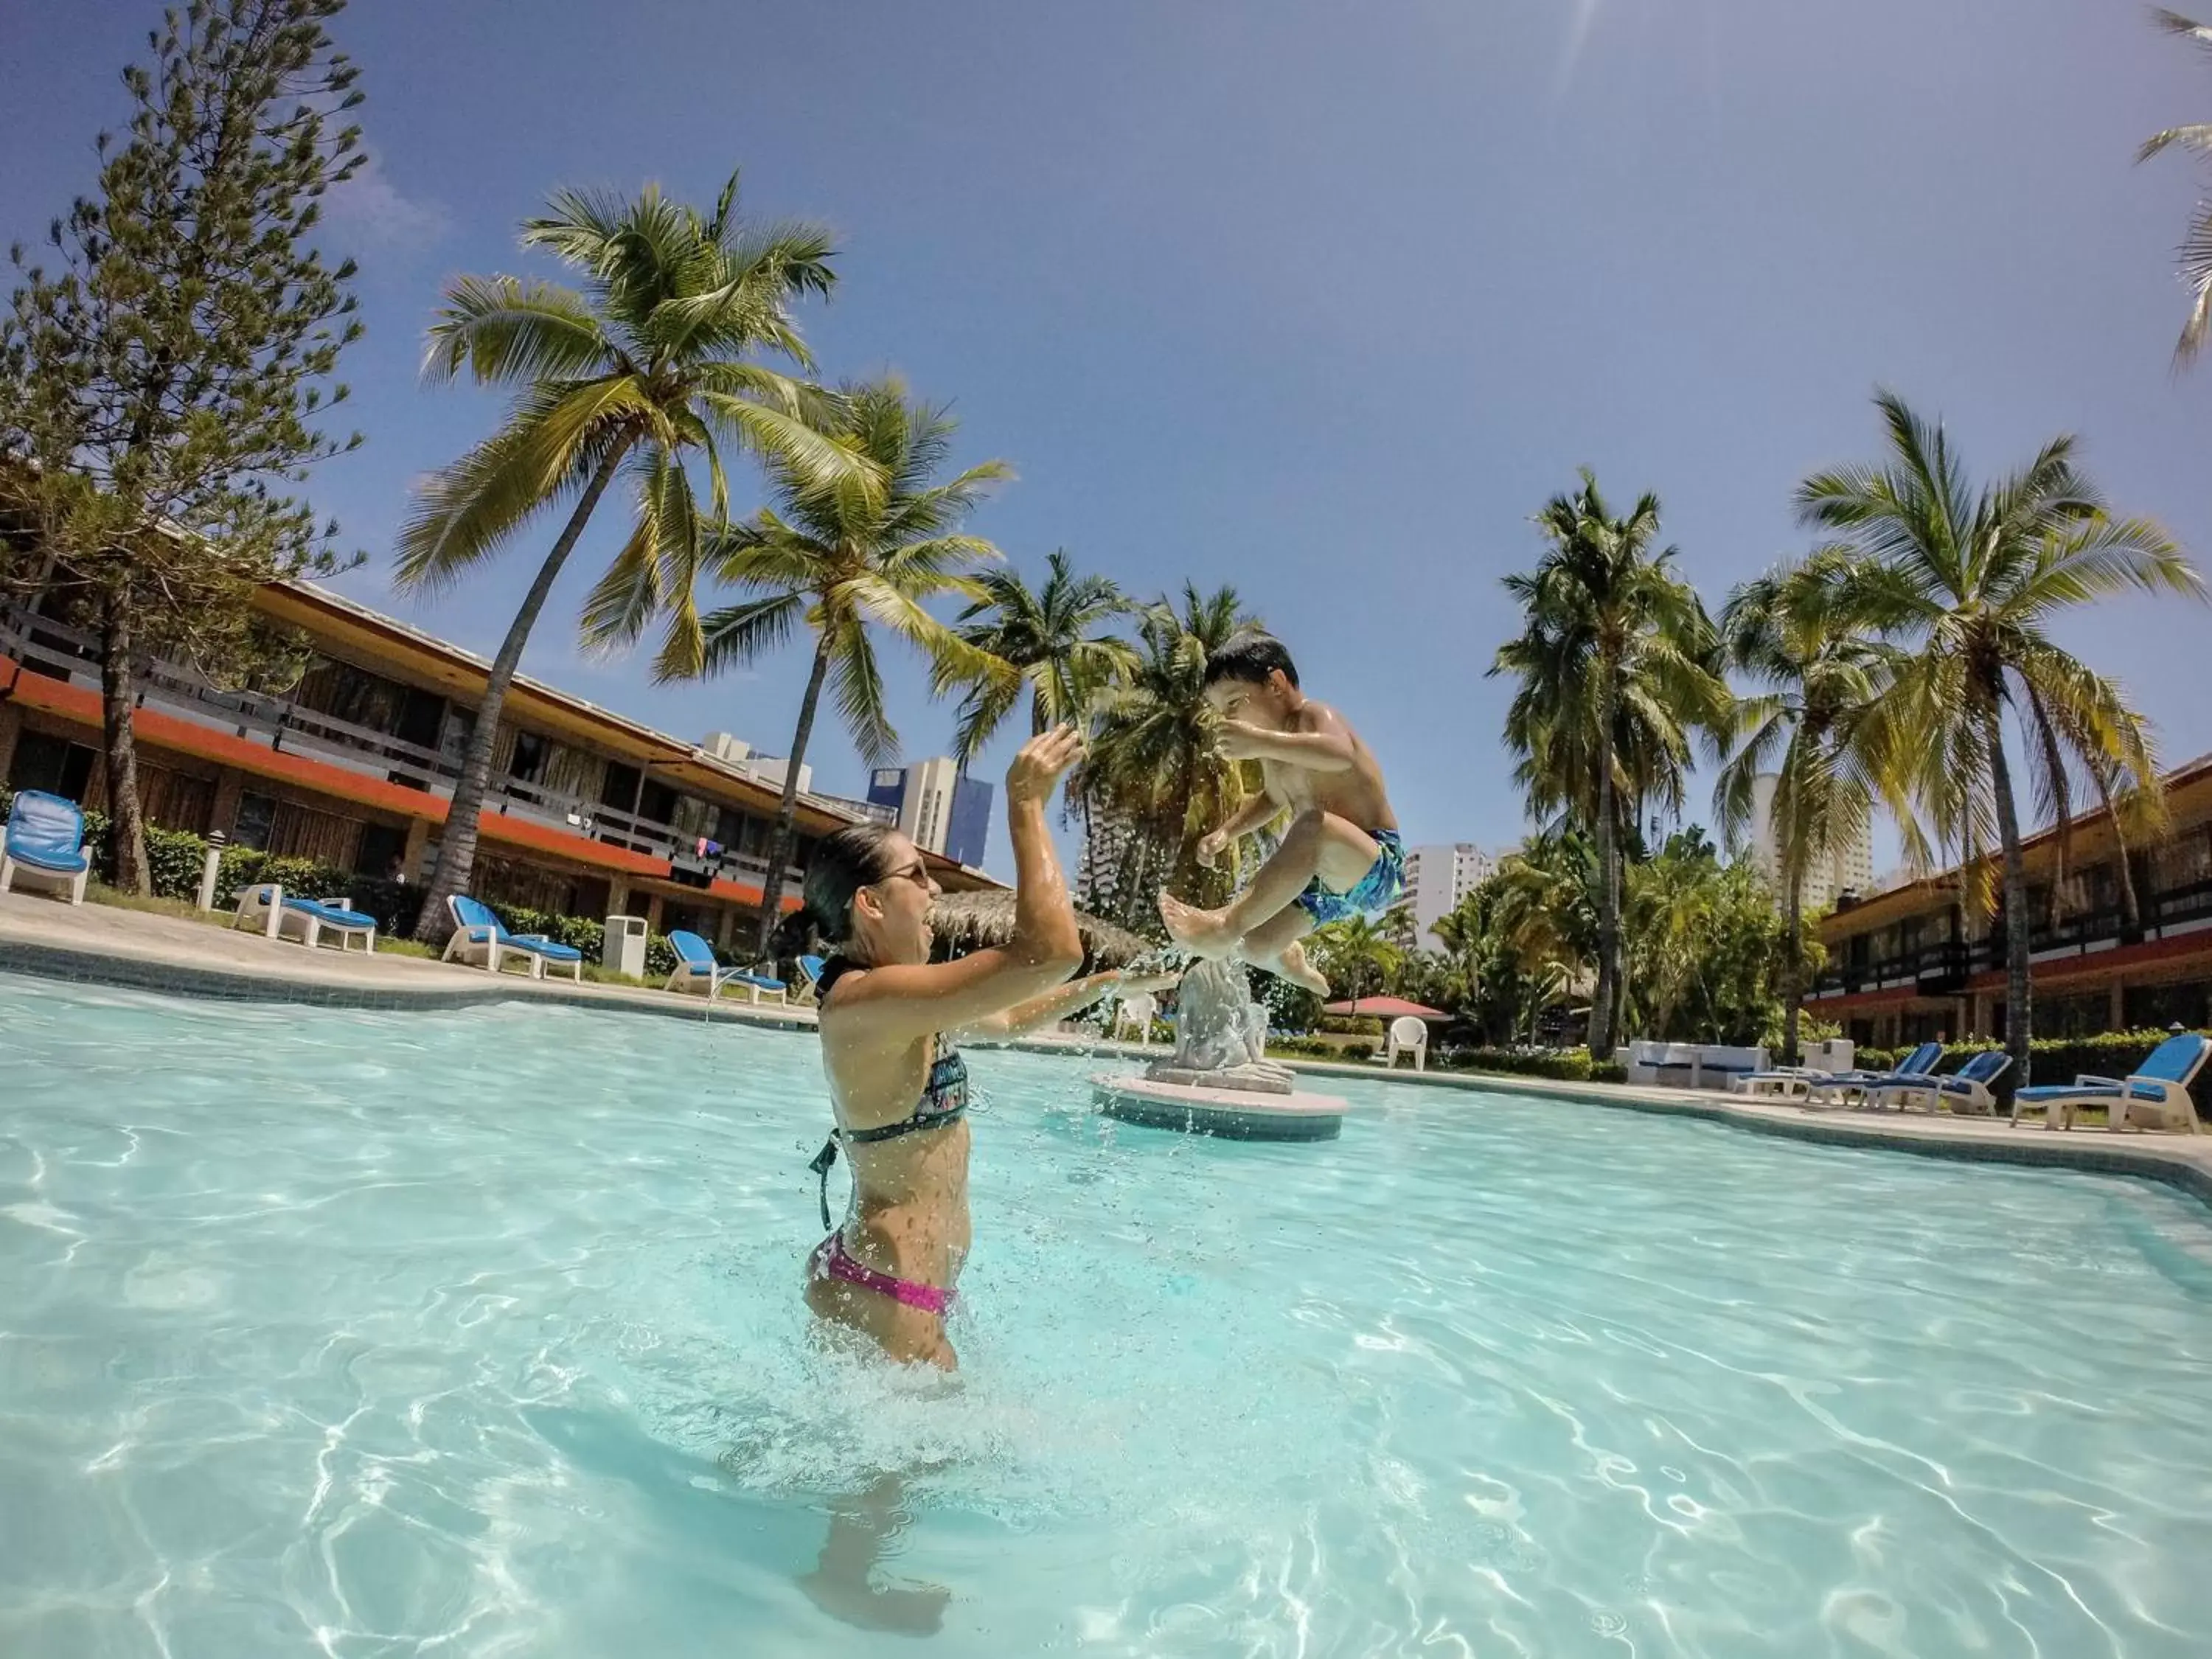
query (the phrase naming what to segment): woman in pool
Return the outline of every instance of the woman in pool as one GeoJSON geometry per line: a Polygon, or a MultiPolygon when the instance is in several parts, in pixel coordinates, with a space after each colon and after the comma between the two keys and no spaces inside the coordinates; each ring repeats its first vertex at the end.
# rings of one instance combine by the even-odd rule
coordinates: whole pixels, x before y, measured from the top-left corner
{"type": "Polygon", "coordinates": [[[943,963],[930,963],[929,907],[939,891],[916,847],[904,834],[878,824],[854,824],[828,837],[813,854],[805,889],[807,913],[836,951],[820,976],[820,1030],[837,1129],[815,1164],[824,1175],[841,1148],[852,1163],[854,1200],[848,1219],[817,1246],[808,1266],[807,1302],[818,1318],[867,1336],[894,1359],[956,1367],[944,1326],[969,1243],[968,1073],[951,1039],[956,1034],[1018,1035],[1065,1018],[1118,989],[1164,988],[1176,977],[1111,972],[1067,983],[1084,952],[1044,816],[1056,783],[1080,753],[1079,736],[1066,726],[1027,743],[1007,771],[1005,790],[1018,878],[1015,930],[1009,942],[943,963]]]}

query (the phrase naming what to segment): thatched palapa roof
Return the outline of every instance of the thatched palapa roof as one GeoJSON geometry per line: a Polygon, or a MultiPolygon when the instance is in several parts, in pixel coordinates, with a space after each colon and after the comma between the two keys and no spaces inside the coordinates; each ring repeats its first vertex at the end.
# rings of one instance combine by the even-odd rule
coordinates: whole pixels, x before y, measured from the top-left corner
{"type": "MultiPolygon", "coordinates": [[[[1009,890],[945,893],[934,903],[929,918],[940,942],[955,953],[1004,944],[1013,936],[1016,896],[1009,890]]],[[[1099,967],[1120,967],[1159,948],[1156,944],[1106,921],[1078,909],[1075,915],[1083,943],[1093,963],[1099,967]]]]}

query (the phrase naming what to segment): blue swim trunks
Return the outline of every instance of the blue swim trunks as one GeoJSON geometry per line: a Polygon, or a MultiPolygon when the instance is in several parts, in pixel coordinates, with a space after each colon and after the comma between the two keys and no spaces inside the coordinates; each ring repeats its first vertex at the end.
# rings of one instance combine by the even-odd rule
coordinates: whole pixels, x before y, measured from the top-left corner
{"type": "Polygon", "coordinates": [[[1376,829],[1369,832],[1379,848],[1376,860],[1350,892],[1338,893],[1328,888],[1316,877],[1294,902],[1321,927],[1355,915],[1373,915],[1385,909],[1399,897],[1404,890],[1404,848],[1398,831],[1376,829]]]}

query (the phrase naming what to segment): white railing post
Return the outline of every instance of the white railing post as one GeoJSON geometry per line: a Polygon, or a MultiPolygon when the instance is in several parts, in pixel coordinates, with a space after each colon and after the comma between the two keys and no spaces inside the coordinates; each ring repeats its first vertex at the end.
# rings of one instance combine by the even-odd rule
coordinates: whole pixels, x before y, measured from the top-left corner
{"type": "Polygon", "coordinates": [[[204,912],[213,910],[216,891],[222,856],[227,839],[220,830],[210,834],[198,896],[198,908],[204,912]]]}

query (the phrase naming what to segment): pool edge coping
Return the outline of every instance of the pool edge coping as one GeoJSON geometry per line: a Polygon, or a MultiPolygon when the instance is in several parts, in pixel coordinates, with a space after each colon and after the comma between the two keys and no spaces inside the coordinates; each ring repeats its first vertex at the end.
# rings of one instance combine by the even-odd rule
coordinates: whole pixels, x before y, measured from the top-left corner
{"type": "MultiPolygon", "coordinates": [[[[1289,1061],[1301,1075],[1520,1097],[1702,1120],[1755,1133],[1813,1143],[1905,1152],[1962,1162],[2064,1168],[2085,1173],[2151,1180],[2188,1194],[2212,1210],[2212,1154],[2202,1163],[2182,1150],[2195,1137],[2087,1139],[2094,1130],[1996,1139],[1984,1129],[1951,1133],[1940,1118],[1921,1119],[1909,1133],[1871,1119],[1855,1120],[1803,1110],[1783,1115],[1715,1097],[1502,1074],[1392,1071],[1324,1062],[1289,1061]]],[[[518,983],[489,983],[481,988],[370,987],[240,972],[218,967],[0,937],[0,970],[53,980],[207,999],[384,1012],[447,1012],[507,1004],[536,1004],[738,1025],[781,1032],[811,1032],[812,1024],[749,1005],[671,998],[665,1006],[643,998],[518,983]]],[[[1159,1059],[1160,1049],[1113,1042],[1023,1038],[970,1044],[1037,1054],[1121,1059],[1159,1059]]]]}

